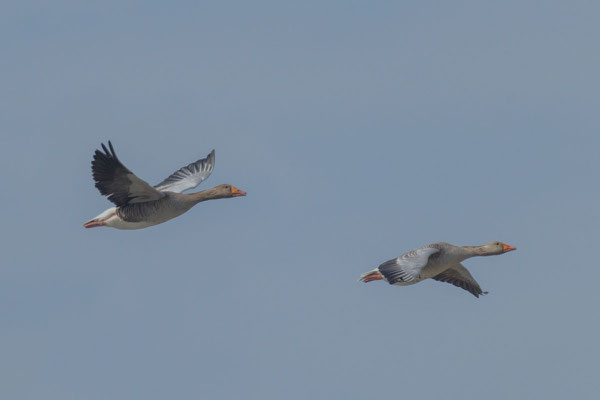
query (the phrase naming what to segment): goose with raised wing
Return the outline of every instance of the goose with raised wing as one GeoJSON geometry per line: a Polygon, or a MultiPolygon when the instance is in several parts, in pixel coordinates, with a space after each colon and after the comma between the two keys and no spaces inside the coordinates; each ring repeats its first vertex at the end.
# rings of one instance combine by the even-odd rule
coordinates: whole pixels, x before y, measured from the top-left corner
{"type": "Polygon", "coordinates": [[[223,184],[207,190],[189,194],[182,193],[183,191],[194,188],[209,177],[214,168],[215,156],[214,150],[206,157],[179,169],[157,185],[151,186],[124,166],[117,157],[110,140],[107,147],[102,143],[102,151],[96,150],[93,157],[92,166],[92,173],[96,188],[117,206],[108,209],[96,217],[83,224],[85,228],[104,226],[120,229],[140,229],[163,223],[184,213],[200,202],[208,200],[243,196],[247,193],[229,184],[223,184]]]}
{"type": "Polygon", "coordinates": [[[515,247],[499,242],[492,242],[479,246],[455,246],[448,243],[439,242],[430,244],[408,252],[396,258],[385,262],[373,270],[362,275],[359,280],[363,282],[368,282],[376,280],[383,280],[393,285],[405,286],[414,284],[429,278],[439,281],[450,283],[471,293],[476,297],[486,294],[470,273],[460,262],[475,256],[487,256],[503,254],[517,249],[515,247]]]}

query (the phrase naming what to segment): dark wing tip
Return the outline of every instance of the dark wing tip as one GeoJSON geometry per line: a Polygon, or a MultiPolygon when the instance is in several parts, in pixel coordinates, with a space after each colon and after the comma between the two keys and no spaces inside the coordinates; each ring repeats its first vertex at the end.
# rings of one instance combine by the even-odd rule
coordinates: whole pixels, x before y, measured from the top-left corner
{"type": "Polygon", "coordinates": [[[98,149],[94,151],[94,159],[114,159],[118,161],[118,159],[114,150],[114,148],[110,140],[108,142],[108,149],[104,143],[101,143],[102,151],[98,149]]]}
{"type": "Polygon", "coordinates": [[[116,159],[118,159],[116,155],[116,152],[115,152],[112,144],[110,140],[108,140],[109,147],[111,151],[112,156],[116,159]]]}
{"type": "Polygon", "coordinates": [[[115,154],[113,146],[110,140],[106,143],[108,143],[108,149],[104,143],[101,143],[101,146],[105,153],[105,154],[109,155],[113,155],[115,154]]]}
{"type": "Polygon", "coordinates": [[[203,161],[207,163],[208,165],[208,167],[211,171],[214,170],[215,162],[215,150],[213,149],[203,161]]]}

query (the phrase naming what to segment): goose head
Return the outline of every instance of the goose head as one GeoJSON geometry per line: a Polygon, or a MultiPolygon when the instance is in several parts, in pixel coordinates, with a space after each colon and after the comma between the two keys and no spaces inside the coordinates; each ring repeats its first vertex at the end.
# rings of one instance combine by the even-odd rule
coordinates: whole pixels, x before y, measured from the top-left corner
{"type": "Polygon", "coordinates": [[[496,242],[491,242],[481,246],[481,250],[482,250],[484,255],[497,255],[505,253],[511,251],[516,250],[516,247],[511,246],[501,242],[495,241],[496,242]]]}
{"type": "Polygon", "coordinates": [[[215,198],[226,198],[235,197],[246,196],[246,192],[239,189],[229,184],[222,184],[214,188],[215,194],[214,192],[215,198]]]}

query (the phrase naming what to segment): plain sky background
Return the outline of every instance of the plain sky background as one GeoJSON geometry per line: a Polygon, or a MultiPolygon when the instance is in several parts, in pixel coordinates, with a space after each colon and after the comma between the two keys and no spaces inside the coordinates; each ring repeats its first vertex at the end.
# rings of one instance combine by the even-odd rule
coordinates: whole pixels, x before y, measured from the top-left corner
{"type": "Polygon", "coordinates": [[[1,115],[0,394],[3,399],[419,399],[596,398],[599,391],[599,253],[600,3],[591,1],[297,2],[13,1],[0,5],[1,115]],[[109,138],[125,165],[152,184],[216,148],[216,169],[200,189],[228,182],[248,192],[248,197],[202,203],[180,218],[144,230],[84,229],[81,224],[112,205],[94,189],[89,165],[93,151],[109,138]],[[449,284],[428,281],[409,287],[357,283],[358,275],[408,250],[436,241],[475,246],[497,239],[519,248],[503,256],[470,259],[465,264],[489,295],[478,298],[449,284]]]}

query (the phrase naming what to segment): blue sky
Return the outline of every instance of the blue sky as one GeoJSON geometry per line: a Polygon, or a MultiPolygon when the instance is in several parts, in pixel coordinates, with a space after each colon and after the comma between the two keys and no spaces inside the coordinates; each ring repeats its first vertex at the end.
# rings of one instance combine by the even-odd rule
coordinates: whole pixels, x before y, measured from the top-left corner
{"type": "Polygon", "coordinates": [[[42,2],[4,2],[0,7],[0,41],[3,49],[0,106],[3,152],[0,168],[3,185],[0,240],[0,393],[10,399],[153,399],[176,398],[245,399],[487,398],[593,399],[600,390],[597,376],[600,331],[597,252],[600,190],[598,186],[600,107],[599,5],[592,2],[304,2],[292,5],[275,2],[42,2]],[[82,223],[111,206],[92,185],[90,162],[93,151],[110,138],[124,164],[153,185],[178,168],[216,149],[216,169],[201,189],[228,182],[248,192],[248,197],[207,202],[168,223],[138,231],[82,228],[82,223]],[[489,295],[478,299],[450,285],[430,280],[407,288],[355,282],[360,274],[410,249],[435,241],[472,245],[501,240],[519,249],[506,255],[467,260],[465,264],[489,295]]]}

